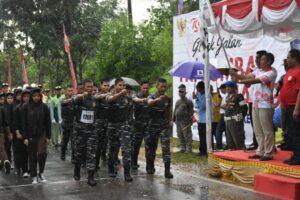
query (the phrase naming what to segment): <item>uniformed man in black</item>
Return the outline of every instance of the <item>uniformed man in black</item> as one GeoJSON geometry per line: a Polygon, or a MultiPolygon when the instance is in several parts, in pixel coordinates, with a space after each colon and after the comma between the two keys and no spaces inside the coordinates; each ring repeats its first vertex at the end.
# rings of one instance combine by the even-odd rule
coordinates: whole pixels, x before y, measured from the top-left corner
{"type": "Polygon", "coordinates": [[[149,106],[147,102],[149,95],[149,90],[150,86],[149,81],[142,81],[141,84],[141,91],[136,96],[133,100],[134,100],[134,117],[135,119],[133,128],[132,147],[132,168],[133,170],[137,170],[139,166],[138,163],[138,157],[141,145],[144,138],[145,138],[146,132],[150,118],[149,113],[149,106]]]}
{"type": "Polygon", "coordinates": [[[88,171],[88,183],[90,186],[94,186],[98,183],[94,180],[94,175],[96,167],[96,157],[97,143],[98,139],[97,134],[95,130],[95,121],[96,103],[94,97],[92,96],[93,88],[93,83],[90,79],[84,82],[84,86],[85,92],[82,94],[78,95],[73,98],[73,102],[75,106],[77,106],[76,118],[76,122],[74,133],[74,153],[73,157],[74,157],[72,161],[75,166],[74,171],[74,180],[80,180],[80,168],[84,161],[84,156],[86,159],[86,167],[88,171]]]}
{"type": "Polygon", "coordinates": [[[107,95],[109,95],[109,91],[110,83],[108,79],[103,79],[102,81],[101,79],[100,91],[99,93],[95,95],[96,103],[96,129],[98,136],[98,144],[96,156],[96,168],[99,169],[100,159],[101,156],[103,161],[106,161],[107,138],[107,128],[108,124],[107,120],[108,114],[109,105],[107,101],[106,100],[107,95]]]}
{"type": "Polygon", "coordinates": [[[116,161],[116,154],[119,144],[120,144],[123,157],[124,175],[125,181],[129,182],[133,180],[130,174],[131,160],[131,145],[130,128],[128,124],[128,114],[132,98],[128,96],[123,79],[117,78],[115,81],[114,91],[106,98],[109,103],[108,128],[108,136],[109,152],[108,157],[109,177],[115,177],[116,175],[114,165],[116,161]]]}
{"type": "Polygon", "coordinates": [[[73,132],[74,112],[74,107],[72,103],[73,92],[73,88],[72,85],[68,85],[65,89],[65,93],[64,96],[61,97],[60,102],[61,108],[62,122],[62,126],[63,132],[61,146],[61,160],[65,160],[66,151],[70,138],[72,132],[73,132]]]}
{"type": "Polygon", "coordinates": [[[160,139],[161,143],[163,157],[163,161],[165,166],[165,178],[173,178],[173,174],[170,171],[171,156],[170,151],[170,138],[168,130],[170,125],[171,119],[171,98],[165,95],[167,87],[167,81],[164,79],[158,79],[156,87],[157,91],[154,95],[150,95],[148,99],[148,103],[150,107],[149,113],[150,115],[150,119],[146,137],[145,136],[146,146],[146,170],[148,174],[154,174],[155,170],[154,164],[156,155],[156,152],[158,144],[158,140],[160,139]]]}

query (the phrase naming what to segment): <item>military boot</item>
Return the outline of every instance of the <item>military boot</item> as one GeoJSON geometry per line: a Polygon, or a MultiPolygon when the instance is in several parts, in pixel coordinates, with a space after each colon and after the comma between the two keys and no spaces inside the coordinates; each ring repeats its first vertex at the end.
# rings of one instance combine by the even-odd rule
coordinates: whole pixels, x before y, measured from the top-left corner
{"type": "Polygon", "coordinates": [[[94,179],[94,170],[90,170],[92,171],[88,171],[88,183],[87,181],[88,185],[92,186],[96,186],[97,184],[95,180],[94,179]]]}
{"type": "Polygon", "coordinates": [[[75,165],[74,170],[74,174],[73,178],[74,176],[74,180],[79,181],[80,179],[80,167],[81,169],[80,165],[75,165]]]}
{"type": "Polygon", "coordinates": [[[61,147],[61,157],[60,157],[62,161],[65,161],[66,159],[66,155],[65,157],[66,153],[66,149],[63,147],[61,147]]]}
{"type": "Polygon", "coordinates": [[[165,165],[165,178],[172,179],[173,177],[173,175],[170,170],[170,162],[166,162],[165,165]]]}
{"type": "Polygon", "coordinates": [[[137,170],[139,166],[138,167],[137,160],[137,156],[134,152],[131,159],[132,160],[131,164],[132,168],[131,166],[132,170],[137,170]]]}
{"type": "Polygon", "coordinates": [[[110,164],[112,163],[108,164],[108,171],[109,177],[115,178],[117,174],[116,175],[115,168],[114,164],[110,164]]]}
{"type": "Polygon", "coordinates": [[[154,174],[155,172],[154,163],[155,162],[149,159],[147,159],[146,162],[146,170],[147,174],[154,174]]]}
{"type": "Polygon", "coordinates": [[[124,177],[126,182],[132,182],[133,180],[130,173],[130,166],[124,166],[124,177]]]}

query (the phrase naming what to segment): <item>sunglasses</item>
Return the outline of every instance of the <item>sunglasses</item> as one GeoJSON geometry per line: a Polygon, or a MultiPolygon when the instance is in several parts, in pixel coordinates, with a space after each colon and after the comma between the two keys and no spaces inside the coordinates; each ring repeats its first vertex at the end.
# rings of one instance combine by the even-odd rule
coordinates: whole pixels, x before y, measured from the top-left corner
{"type": "Polygon", "coordinates": [[[184,93],[186,91],[179,91],[179,93],[184,93]]]}

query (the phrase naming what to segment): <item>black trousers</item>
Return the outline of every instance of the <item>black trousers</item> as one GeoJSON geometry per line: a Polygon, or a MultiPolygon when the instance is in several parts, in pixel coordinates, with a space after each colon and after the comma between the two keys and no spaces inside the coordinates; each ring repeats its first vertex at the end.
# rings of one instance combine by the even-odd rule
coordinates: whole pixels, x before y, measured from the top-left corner
{"type": "MultiPolygon", "coordinates": [[[[250,122],[253,129],[253,122],[252,113],[252,109],[253,103],[249,103],[249,110],[250,122]]],[[[258,146],[258,145],[255,135],[254,128],[253,130],[253,140],[252,144],[255,145],[253,146],[257,148],[258,146]]]]}
{"type": "Polygon", "coordinates": [[[26,145],[24,144],[24,140],[22,139],[18,139],[14,138],[13,143],[13,148],[14,160],[14,164],[16,169],[22,169],[23,173],[28,172],[28,164],[29,166],[28,160],[29,162],[28,153],[28,149],[26,145]]]}
{"type": "Polygon", "coordinates": [[[199,148],[199,152],[202,154],[207,154],[207,150],[206,135],[206,124],[204,123],[198,123],[198,130],[200,143],[199,148]]]}
{"type": "Polygon", "coordinates": [[[36,177],[37,175],[37,165],[39,165],[39,173],[43,173],[44,171],[46,161],[47,157],[47,143],[46,136],[40,136],[42,137],[30,139],[28,148],[29,150],[30,169],[31,178],[32,177],[36,177]]]}
{"type": "Polygon", "coordinates": [[[64,154],[67,148],[68,144],[70,140],[71,135],[73,131],[73,127],[70,125],[68,126],[62,126],[63,132],[61,146],[61,150],[63,154],[64,154]]]}
{"type": "Polygon", "coordinates": [[[12,160],[12,143],[13,142],[9,141],[7,134],[5,134],[5,142],[4,140],[5,150],[7,154],[8,158],[8,159],[10,162],[11,164],[12,160]]]}
{"type": "Polygon", "coordinates": [[[294,106],[291,106],[286,109],[285,116],[287,120],[287,125],[292,137],[292,147],[295,158],[296,156],[299,160],[300,158],[300,124],[299,120],[298,122],[293,119],[294,106]]]}

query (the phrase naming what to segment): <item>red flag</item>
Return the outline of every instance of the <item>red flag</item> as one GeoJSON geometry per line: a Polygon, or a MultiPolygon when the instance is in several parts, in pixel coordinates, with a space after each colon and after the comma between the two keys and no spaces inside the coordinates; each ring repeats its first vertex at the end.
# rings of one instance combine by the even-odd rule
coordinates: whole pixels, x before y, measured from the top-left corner
{"type": "Polygon", "coordinates": [[[23,84],[29,84],[28,77],[27,78],[27,73],[24,59],[23,50],[21,47],[20,52],[20,61],[22,68],[22,76],[23,84]]]}
{"type": "Polygon", "coordinates": [[[11,90],[12,88],[12,84],[11,69],[11,60],[9,57],[8,64],[8,86],[11,90]]]}
{"type": "Polygon", "coordinates": [[[69,68],[71,76],[73,88],[75,95],[77,92],[77,82],[76,78],[73,64],[71,55],[70,50],[70,45],[68,37],[65,31],[65,29],[63,30],[64,32],[64,36],[65,52],[67,53],[69,62],[69,68]]]}

